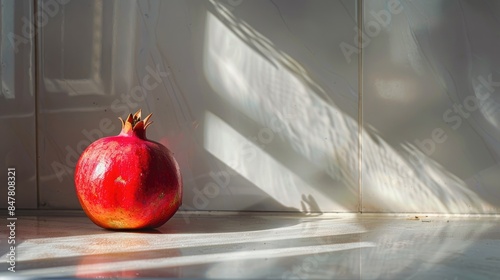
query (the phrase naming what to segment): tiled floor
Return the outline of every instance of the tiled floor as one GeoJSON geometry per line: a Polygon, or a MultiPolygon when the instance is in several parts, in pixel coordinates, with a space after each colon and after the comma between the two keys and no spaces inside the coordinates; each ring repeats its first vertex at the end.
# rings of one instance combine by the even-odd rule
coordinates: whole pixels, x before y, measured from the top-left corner
{"type": "MultiPolygon", "coordinates": [[[[500,279],[500,219],[495,217],[470,217],[343,215],[300,216],[296,215],[255,213],[251,214],[217,213],[205,214],[179,213],[163,227],[147,232],[114,232],[98,228],[82,215],[62,216],[18,216],[16,230],[16,275],[30,277],[88,277],[92,278],[125,277],[200,278],[323,279],[500,279]]],[[[0,278],[12,276],[7,270],[8,245],[2,229],[0,271],[0,278]]]]}

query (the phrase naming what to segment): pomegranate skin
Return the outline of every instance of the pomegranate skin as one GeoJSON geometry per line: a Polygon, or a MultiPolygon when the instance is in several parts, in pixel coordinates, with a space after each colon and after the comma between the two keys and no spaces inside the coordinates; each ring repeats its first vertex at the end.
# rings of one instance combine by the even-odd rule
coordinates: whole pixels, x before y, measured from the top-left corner
{"type": "Polygon", "coordinates": [[[102,138],[92,143],[82,154],[76,166],[74,179],[78,198],[83,209],[89,218],[98,226],[109,229],[132,229],[155,228],[161,226],[173,216],[182,203],[182,180],[179,167],[171,151],[159,143],[145,139],[145,131],[126,131],[122,130],[122,134],[115,136],[102,138]]]}

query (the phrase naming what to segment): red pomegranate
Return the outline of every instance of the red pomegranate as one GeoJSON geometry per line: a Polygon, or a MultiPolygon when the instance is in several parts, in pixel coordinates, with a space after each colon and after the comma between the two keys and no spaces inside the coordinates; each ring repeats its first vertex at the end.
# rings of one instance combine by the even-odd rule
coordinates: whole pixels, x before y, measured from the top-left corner
{"type": "Polygon", "coordinates": [[[78,198],[83,209],[89,218],[98,226],[109,229],[132,229],[155,228],[161,226],[175,214],[182,202],[182,180],[178,164],[174,158],[172,152],[162,145],[146,138],[146,128],[151,124],[150,120],[151,114],[141,121],[141,109],[133,115],[131,113],[126,120],[120,119],[122,123],[122,129],[119,135],[99,139],[88,146],[79,159],[76,166],[74,179],[78,198]]]}

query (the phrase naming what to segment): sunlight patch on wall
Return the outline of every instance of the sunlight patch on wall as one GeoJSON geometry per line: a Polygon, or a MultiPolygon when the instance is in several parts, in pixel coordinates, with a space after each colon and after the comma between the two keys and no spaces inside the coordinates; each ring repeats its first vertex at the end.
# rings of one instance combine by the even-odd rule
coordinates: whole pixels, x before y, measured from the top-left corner
{"type": "MultiPolygon", "coordinates": [[[[314,169],[325,174],[315,184],[311,185],[311,189],[317,189],[343,206],[341,208],[327,207],[331,211],[354,211],[357,207],[357,178],[358,174],[357,141],[357,122],[335,107],[330,95],[319,86],[302,66],[290,56],[277,49],[270,40],[261,35],[244,21],[239,21],[237,26],[224,23],[220,17],[230,16],[207,13],[204,56],[204,71],[207,79],[215,93],[219,95],[234,108],[263,127],[271,129],[275,134],[276,141],[282,141],[288,145],[289,151],[296,159],[300,158],[301,169],[314,169]]],[[[298,161],[289,164],[299,165],[298,161]]],[[[287,188],[287,185],[274,187],[287,188]]],[[[224,18],[229,21],[234,19],[224,18]]],[[[277,161],[281,161],[278,155],[277,161]]]]}
{"type": "MultiPolygon", "coordinates": [[[[334,202],[317,190],[318,186],[311,186],[268,154],[255,143],[249,140],[234,129],[221,119],[212,113],[206,112],[205,116],[204,135],[204,148],[213,155],[274,199],[287,207],[292,207],[298,210],[304,210],[301,203],[304,195],[313,197],[318,206],[311,205],[318,209],[310,209],[316,211],[324,210],[331,206],[334,202]]],[[[239,186],[229,186],[237,190],[239,186]]],[[[334,207],[342,208],[339,204],[334,207]]]]}

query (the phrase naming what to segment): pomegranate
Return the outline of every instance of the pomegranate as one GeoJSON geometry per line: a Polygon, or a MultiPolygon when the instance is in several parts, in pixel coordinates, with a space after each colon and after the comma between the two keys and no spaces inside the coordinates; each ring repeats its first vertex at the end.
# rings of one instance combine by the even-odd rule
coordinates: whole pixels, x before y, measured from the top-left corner
{"type": "Polygon", "coordinates": [[[141,121],[141,109],[133,115],[131,113],[126,120],[120,119],[122,123],[121,133],[117,136],[105,137],[97,140],[88,146],[80,157],[76,165],[74,181],[78,198],[83,209],[89,218],[98,226],[109,229],[132,229],[155,228],[161,226],[175,214],[182,202],[182,180],[179,167],[171,151],[161,144],[147,139],[146,134],[146,128],[153,122],[150,122],[151,114],[141,121]]]}

